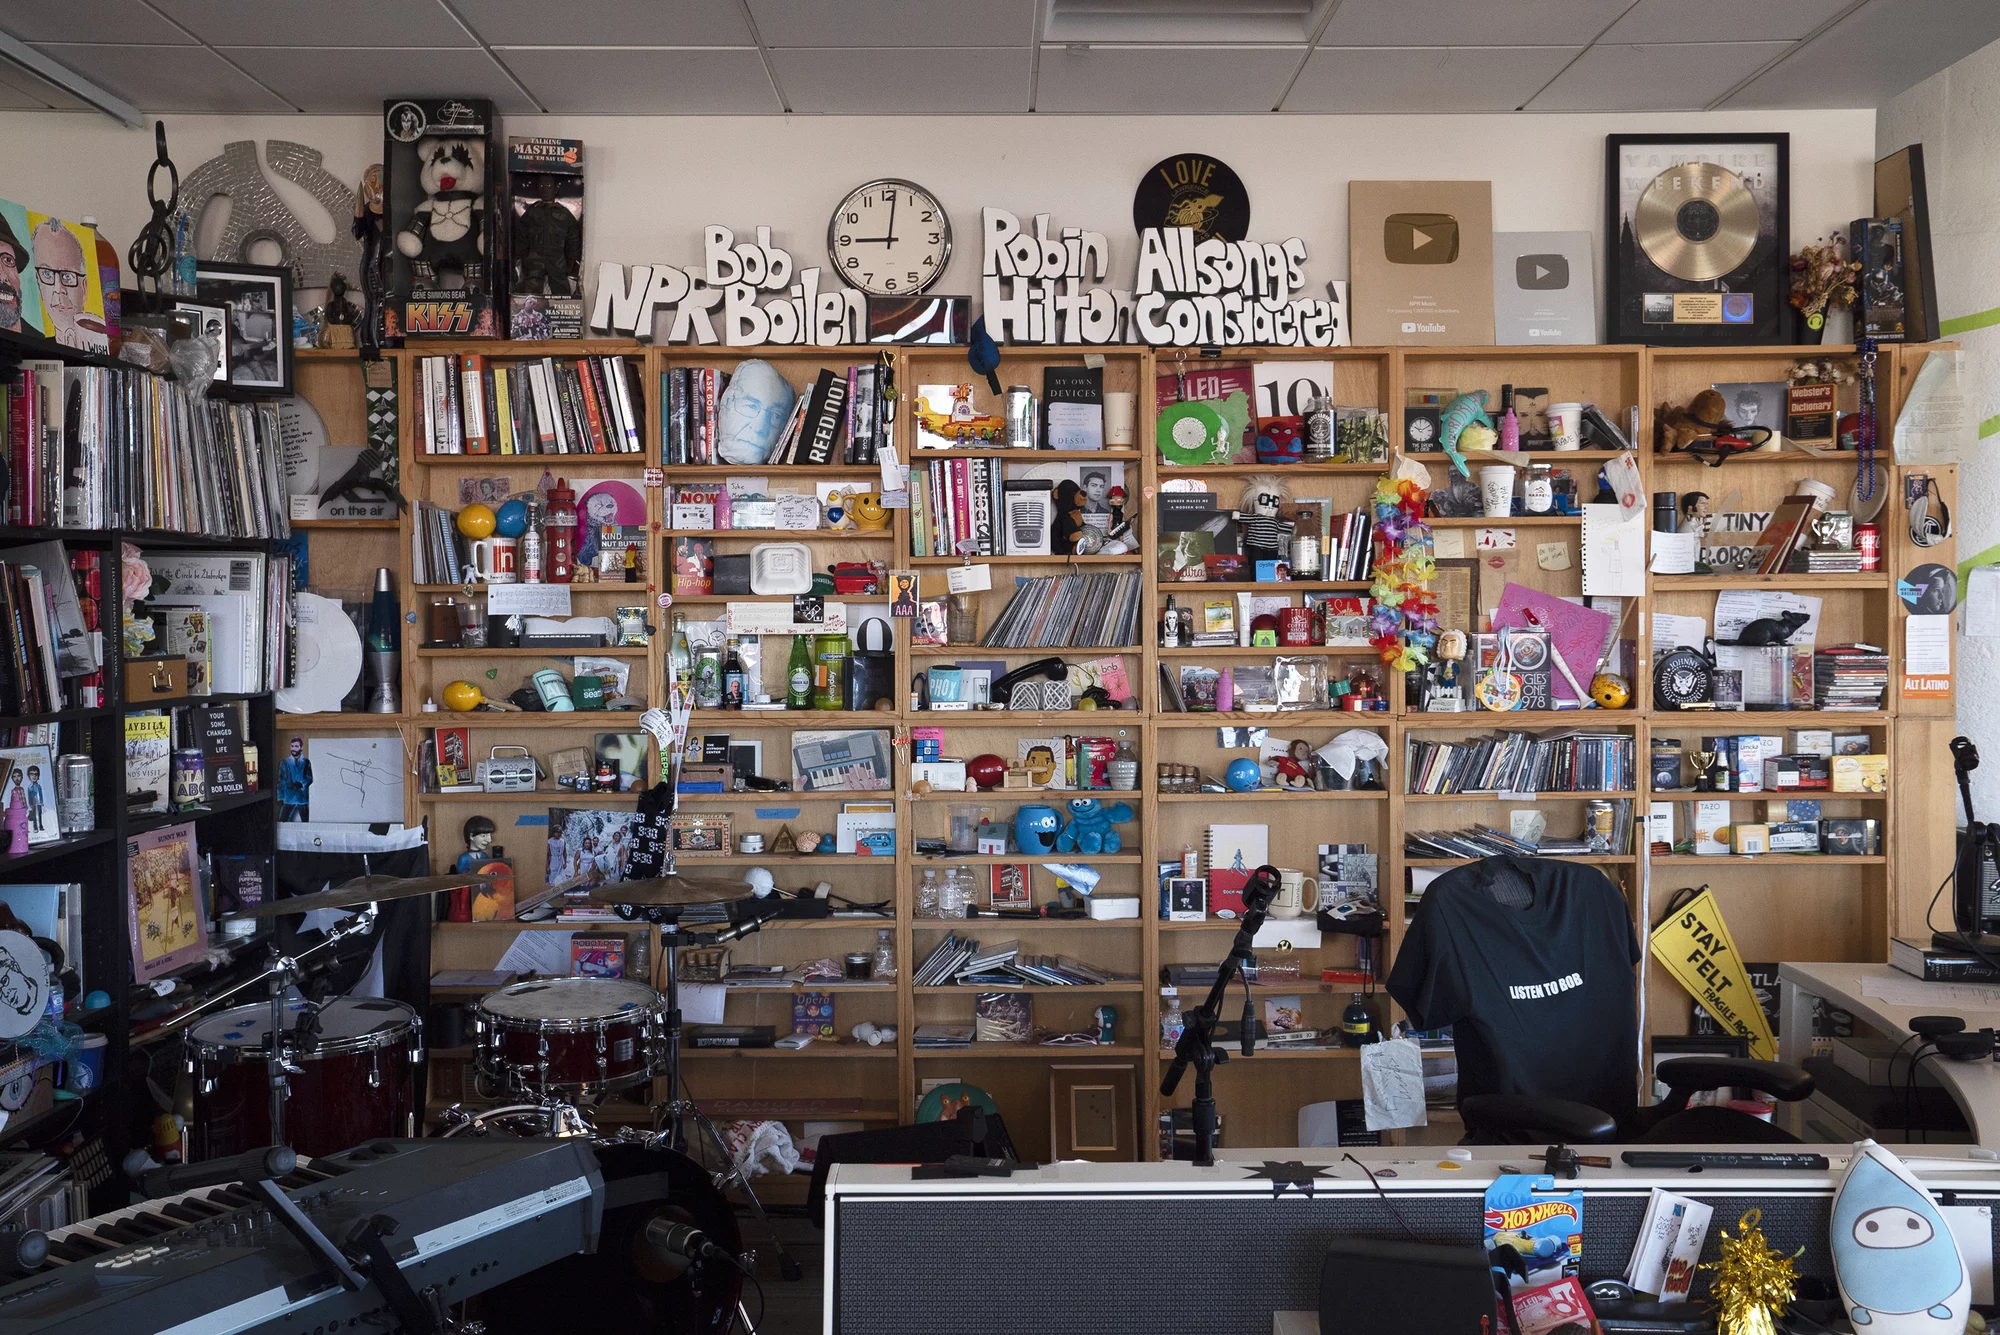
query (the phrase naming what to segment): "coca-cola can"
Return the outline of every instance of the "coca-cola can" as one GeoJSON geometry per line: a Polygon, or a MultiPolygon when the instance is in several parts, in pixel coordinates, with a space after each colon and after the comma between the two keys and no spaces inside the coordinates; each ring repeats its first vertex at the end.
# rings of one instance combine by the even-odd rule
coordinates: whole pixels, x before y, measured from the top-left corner
{"type": "Polygon", "coordinates": [[[1881,530],[1875,523],[1863,523],[1854,529],[1855,546],[1861,555],[1861,570],[1868,572],[1880,571],[1881,566],[1881,530]]]}

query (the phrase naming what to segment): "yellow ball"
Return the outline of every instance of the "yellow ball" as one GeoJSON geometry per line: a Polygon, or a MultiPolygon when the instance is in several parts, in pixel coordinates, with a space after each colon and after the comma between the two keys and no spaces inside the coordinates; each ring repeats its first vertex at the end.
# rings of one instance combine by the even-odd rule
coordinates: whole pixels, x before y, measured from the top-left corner
{"type": "Polygon", "coordinates": [[[494,511],[486,505],[479,503],[471,503],[462,508],[457,517],[456,524],[459,531],[470,539],[477,540],[490,536],[495,530],[497,521],[494,511]]]}
{"type": "Polygon", "coordinates": [[[454,711],[467,712],[474,710],[484,702],[484,695],[479,687],[468,681],[456,680],[446,685],[442,690],[443,702],[446,707],[454,711]]]}
{"type": "Polygon", "coordinates": [[[1631,697],[1631,686],[1622,676],[1610,673],[1597,673],[1590,682],[1590,694],[1599,706],[1606,709],[1623,709],[1629,704],[1631,697]]]}

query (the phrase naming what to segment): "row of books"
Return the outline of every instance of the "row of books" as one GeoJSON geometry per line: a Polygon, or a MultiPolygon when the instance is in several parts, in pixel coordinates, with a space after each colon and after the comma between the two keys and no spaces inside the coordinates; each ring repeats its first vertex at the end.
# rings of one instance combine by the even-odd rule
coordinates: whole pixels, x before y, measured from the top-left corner
{"type": "Polygon", "coordinates": [[[176,751],[201,750],[207,795],[210,800],[259,791],[259,758],[256,746],[248,741],[250,724],[247,702],[235,701],[218,704],[176,706],[166,711],[154,710],[129,712],[124,717],[125,799],[129,812],[163,812],[168,809],[172,787],[172,760],[176,751]]]}
{"type": "Polygon", "coordinates": [[[1052,516],[1051,484],[1045,480],[1014,485],[1027,493],[1016,498],[1003,479],[1003,461],[984,459],[921,460],[909,473],[912,542],[918,556],[1041,554],[1050,551],[1049,529],[1052,516]]]}
{"type": "Polygon", "coordinates": [[[458,512],[431,502],[418,500],[414,508],[412,542],[412,581],[418,584],[453,584],[459,582],[466,568],[472,564],[470,540],[457,529],[456,521],[458,512]]]}
{"type": "Polygon", "coordinates": [[[969,985],[1006,987],[1027,984],[1055,986],[1100,986],[1119,981],[1124,977],[1064,955],[1023,955],[1018,939],[984,947],[977,941],[951,932],[922,959],[912,982],[917,986],[969,985]]]}
{"type": "Polygon", "coordinates": [[[1511,731],[1456,741],[1430,741],[1416,735],[1406,737],[1405,793],[1412,794],[1584,792],[1628,792],[1636,786],[1634,738],[1626,735],[1565,732],[1546,734],[1511,731]]]}
{"type": "Polygon", "coordinates": [[[288,536],[288,500],[279,476],[278,421],[274,405],[223,401],[137,368],[69,367],[54,361],[27,361],[4,375],[0,406],[13,485],[5,497],[5,524],[70,529],[134,528],[171,529],[222,536],[264,538],[288,536]]]}
{"type": "Polygon", "coordinates": [[[426,454],[596,454],[644,452],[643,397],[637,365],[622,355],[496,361],[479,354],[439,354],[419,358],[417,435],[426,454]]]}
{"type": "Polygon", "coordinates": [[[675,367],[662,373],[663,451],[667,464],[816,465],[873,463],[892,433],[892,383],[879,365],[851,365],[843,372],[821,368],[811,388],[796,395],[789,417],[762,461],[723,457],[719,409],[732,374],[715,367],[675,367]]]}
{"type": "Polygon", "coordinates": [[[1613,813],[1608,839],[1595,848],[1587,837],[1547,834],[1538,842],[1531,842],[1483,824],[1447,831],[1405,831],[1404,855],[1421,858],[1459,858],[1474,859],[1492,856],[1584,856],[1593,854],[1623,856],[1633,852],[1632,802],[1627,798],[1612,799],[1613,813]]]}
{"type": "Polygon", "coordinates": [[[46,542],[0,551],[0,669],[0,715],[36,714],[103,704],[101,617],[101,566],[105,554],[95,550],[68,552],[61,543],[46,542]]]}
{"type": "Polygon", "coordinates": [[[1358,507],[1351,511],[1331,519],[1323,561],[1321,578],[1332,581],[1369,579],[1371,573],[1373,518],[1366,509],[1358,507]]]}
{"type": "Polygon", "coordinates": [[[1888,683],[1889,660],[1886,652],[1875,646],[1857,643],[1831,646],[1813,653],[1814,705],[1816,709],[1833,712],[1877,712],[1883,709],[1888,683]]]}
{"type": "Polygon", "coordinates": [[[1136,571],[1040,576],[1021,581],[1011,599],[980,640],[981,646],[998,648],[1121,647],[1136,644],[1143,597],[1141,574],[1136,571]]]}

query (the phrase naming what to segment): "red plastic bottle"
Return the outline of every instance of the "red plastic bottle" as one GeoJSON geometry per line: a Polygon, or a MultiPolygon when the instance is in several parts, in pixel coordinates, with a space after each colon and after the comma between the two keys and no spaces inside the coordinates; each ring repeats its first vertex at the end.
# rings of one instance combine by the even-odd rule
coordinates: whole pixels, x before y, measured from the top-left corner
{"type": "Polygon", "coordinates": [[[549,489],[547,511],[544,520],[543,578],[550,583],[568,584],[572,582],[577,514],[574,491],[567,486],[566,479],[560,479],[549,489]]]}

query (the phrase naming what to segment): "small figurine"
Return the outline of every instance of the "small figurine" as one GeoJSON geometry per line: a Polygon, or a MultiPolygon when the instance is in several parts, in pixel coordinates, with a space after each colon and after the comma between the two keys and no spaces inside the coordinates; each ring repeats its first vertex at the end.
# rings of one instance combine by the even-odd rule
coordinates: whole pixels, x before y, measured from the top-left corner
{"type": "Polygon", "coordinates": [[[473,872],[492,859],[491,849],[497,829],[494,821],[482,815],[471,816],[464,824],[463,833],[466,849],[456,860],[453,869],[455,873],[462,874],[473,872]]]}
{"type": "Polygon", "coordinates": [[[1088,497],[1076,481],[1065,479],[1054,490],[1054,512],[1051,524],[1051,552],[1058,555],[1086,554],[1079,551],[1078,538],[1085,527],[1083,519],[1088,497]]]}
{"type": "Polygon", "coordinates": [[[1246,562],[1286,559],[1290,540],[1295,526],[1279,518],[1281,508],[1290,498],[1284,481],[1274,474],[1261,473],[1246,477],[1235,516],[1240,527],[1241,554],[1246,562]]]}
{"type": "Polygon", "coordinates": [[[359,330],[362,348],[372,354],[379,350],[384,281],[382,244],[384,200],[383,167],[378,162],[365,170],[356,191],[351,234],[361,242],[360,278],[363,302],[359,330]]]}
{"type": "Polygon", "coordinates": [[[1467,652],[1467,641],[1464,631],[1453,629],[1440,632],[1436,659],[1430,666],[1429,685],[1422,700],[1425,712],[1461,712],[1464,707],[1462,680],[1462,662],[1467,652]]]}
{"type": "Polygon", "coordinates": [[[593,790],[603,792],[616,792],[619,786],[619,771],[609,755],[599,758],[593,778],[593,790]]]}
{"type": "Polygon", "coordinates": [[[344,275],[335,271],[329,278],[323,317],[317,341],[319,347],[333,349],[352,349],[356,344],[355,327],[360,315],[359,308],[347,297],[348,285],[344,275]]]}
{"type": "Polygon", "coordinates": [[[1276,780],[1280,787],[1301,790],[1311,789],[1313,785],[1313,757],[1310,745],[1301,739],[1290,742],[1285,754],[1275,758],[1276,780]]]}

